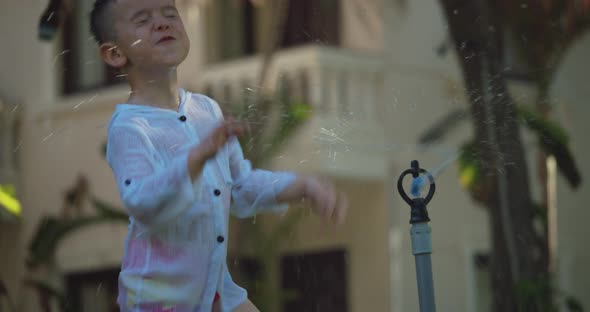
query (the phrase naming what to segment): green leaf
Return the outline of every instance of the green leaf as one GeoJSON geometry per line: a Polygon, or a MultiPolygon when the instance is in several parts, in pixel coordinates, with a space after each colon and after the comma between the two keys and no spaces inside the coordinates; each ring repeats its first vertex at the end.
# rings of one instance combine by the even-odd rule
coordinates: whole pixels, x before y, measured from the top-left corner
{"type": "Polygon", "coordinates": [[[566,298],[566,307],[568,311],[573,312],[584,312],[584,309],[581,303],[575,298],[570,296],[566,298]]]}
{"type": "Polygon", "coordinates": [[[96,209],[98,214],[106,219],[105,221],[111,220],[114,221],[129,222],[129,215],[119,208],[117,208],[97,198],[93,197],[91,200],[96,209]]]}
{"type": "Polygon", "coordinates": [[[24,282],[25,285],[34,289],[42,296],[46,296],[48,298],[57,300],[59,304],[61,311],[66,311],[67,305],[66,296],[59,290],[48,283],[44,281],[32,279],[26,279],[24,282]]]}
{"type": "Polygon", "coordinates": [[[2,307],[3,298],[4,299],[5,299],[9,307],[9,311],[16,311],[13,300],[12,299],[4,283],[4,281],[0,280],[0,307],[2,307]]]}
{"type": "Polygon", "coordinates": [[[537,135],[541,146],[546,152],[555,158],[559,171],[567,180],[572,188],[576,189],[580,186],[582,178],[579,170],[575,162],[573,155],[568,146],[569,139],[565,130],[555,123],[552,122],[532,111],[525,108],[518,107],[518,115],[524,125],[537,135]]]}
{"type": "Polygon", "coordinates": [[[38,265],[52,263],[54,259],[55,253],[61,241],[76,231],[88,226],[116,221],[117,222],[128,222],[128,218],[123,214],[111,209],[106,206],[101,206],[99,215],[79,217],[71,219],[63,219],[51,216],[45,217],[38,227],[29,248],[29,253],[28,264],[34,267],[38,265]]]}
{"type": "Polygon", "coordinates": [[[523,123],[531,130],[539,135],[546,136],[551,138],[557,142],[561,144],[568,144],[569,138],[565,130],[561,127],[555,123],[548,120],[536,112],[530,109],[528,109],[522,106],[517,106],[517,114],[523,123]]]}
{"type": "Polygon", "coordinates": [[[469,190],[474,189],[479,182],[481,182],[482,169],[476,156],[477,155],[477,151],[475,142],[470,142],[463,145],[460,150],[460,156],[458,160],[459,174],[460,182],[463,187],[469,190]]]}

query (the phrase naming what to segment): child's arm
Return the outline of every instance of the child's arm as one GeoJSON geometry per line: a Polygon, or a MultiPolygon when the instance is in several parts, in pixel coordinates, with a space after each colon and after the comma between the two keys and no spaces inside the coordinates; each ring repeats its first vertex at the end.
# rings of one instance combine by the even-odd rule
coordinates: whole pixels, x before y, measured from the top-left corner
{"type": "Polygon", "coordinates": [[[200,185],[202,168],[207,160],[216,154],[217,150],[226,143],[227,138],[238,133],[241,129],[235,127],[230,131],[228,126],[224,124],[217,128],[199,144],[181,153],[169,164],[164,167],[159,167],[152,154],[154,150],[149,139],[133,126],[120,126],[109,129],[107,152],[107,160],[113,170],[122,201],[129,212],[138,222],[150,227],[164,225],[171,222],[188,210],[201,196],[198,191],[203,189],[200,185]]]}
{"type": "MultiPolygon", "coordinates": [[[[250,161],[244,158],[242,149],[237,139],[233,136],[228,143],[230,170],[234,184],[232,188],[233,203],[230,210],[234,216],[243,218],[252,216],[259,212],[269,211],[274,212],[284,212],[287,208],[287,203],[299,201],[305,199],[310,201],[315,211],[323,217],[325,221],[331,220],[339,223],[343,221],[348,207],[347,200],[342,194],[338,194],[331,183],[312,177],[302,177],[290,172],[278,172],[252,168],[250,161]]],[[[227,124],[224,120],[223,114],[218,104],[214,100],[209,99],[213,110],[218,119],[227,124]]],[[[229,121],[230,128],[238,125],[229,121]]]]}
{"type": "Polygon", "coordinates": [[[190,177],[187,168],[188,151],[179,155],[166,168],[159,168],[157,161],[153,156],[153,148],[148,138],[132,126],[120,126],[109,129],[107,148],[107,160],[113,171],[122,201],[131,216],[140,223],[149,227],[159,226],[172,221],[190,208],[196,197],[193,184],[200,183],[200,179],[196,177],[190,177]]]}
{"type": "Polygon", "coordinates": [[[242,150],[236,139],[230,142],[230,168],[234,182],[232,193],[234,200],[232,211],[237,217],[247,217],[263,211],[270,211],[281,212],[287,208],[286,204],[303,200],[309,200],[314,211],[322,217],[325,222],[332,221],[339,224],[344,220],[348,207],[347,201],[343,194],[339,194],[331,183],[312,176],[300,176],[286,172],[275,172],[252,168],[249,161],[244,159],[242,150]]]}
{"type": "Polygon", "coordinates": [[[278,201],[278,195],[296,180],[296,174],[288,172],[275,172],[259,169],[252,168],[250,161],[244,158],[242,149],[237,139],[232,139],[228,145],[229,153],[230,170],[233,182],[232,193],[233,203],[231,207],[231,212],[236,216],[242,218],[252,216],[258,213],[267,211],[280,213],[287,209],[287,205],[278,201]]]}
{"type": "Polygon", "coordinates": [[[277,197],[278,202],[295,202],[304,199],[310,201],[312,207],[316,213],[320,215],[325,222],[331,221],[339,224],[343,222],[348,210],[348,202],[344,194],[337,192],[332,183],[320,179],[312,176],[307,177],[300,177],[280,193],[277,197]]]}

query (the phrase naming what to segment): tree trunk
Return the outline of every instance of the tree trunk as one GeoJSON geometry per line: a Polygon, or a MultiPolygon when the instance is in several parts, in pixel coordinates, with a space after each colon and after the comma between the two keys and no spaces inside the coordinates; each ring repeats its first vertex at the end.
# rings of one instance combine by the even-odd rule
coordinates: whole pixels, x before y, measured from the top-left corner
{"type": "Polygon", "coordinates": [[[492,243],[491,264],[491,273],[494,311],[541,311],[540,296],[524,297],[516,291],[527,283],[536,283],[538,278],[545,277],[546,267],[540,265],[541,251],[533,226],[533,209],[531,202],[527,170],[514,103],[509,95],[503,73],[502,44],[501,26],[496,21],[496,8],[489,6],[488,1],[463,1],[441,0],[458,56],[470,103],[478,154],[486,179],[490,179],[493,191],[486,205],[490,215],[492,243]]]}

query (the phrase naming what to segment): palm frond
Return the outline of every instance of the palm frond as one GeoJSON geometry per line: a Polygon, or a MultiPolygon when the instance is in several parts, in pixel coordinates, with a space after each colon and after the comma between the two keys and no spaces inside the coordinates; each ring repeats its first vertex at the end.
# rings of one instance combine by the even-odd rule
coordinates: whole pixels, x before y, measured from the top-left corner
{"type": "Polygon", "coordinates": [[[537,135],[541,146],[546,152],[555,158],[559,171],[566,179],[574,190],[580,186],[582,180],[580,171],[577,166],[572,153],[569,148],[568,143],[569,139],[564,129],[555,123],[550,121],[533,111],[522,107],[518,107],[518,115],[524,125],[530,130],[537,135]]]}

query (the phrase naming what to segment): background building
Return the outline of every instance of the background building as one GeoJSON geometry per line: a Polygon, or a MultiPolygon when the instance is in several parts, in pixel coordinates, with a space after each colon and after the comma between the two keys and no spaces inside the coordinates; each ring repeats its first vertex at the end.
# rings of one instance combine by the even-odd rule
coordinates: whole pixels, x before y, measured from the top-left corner
{"type": "MultiPolygon", "coordinates": [[[[280,243],[270,267],[263,268],[274,277],[275,289],[294,289],[304,296],[299,300],[270,303],[276,311],[302,311],[313,305],[324,307],[321,311],[418,311],[415,274],[409,234],[409,208],[398,196],[395,186],[398,176],[416,158],[425,169],[438,170],[436,195],[429,206],[433,236],[433,269],[437,303],[439,311],[485,311],[489,303],[489,280],[485,259],[490,250],[487,212],[473,203],[458,181],[456,161],[459,146],[473,135],[469,123],[464,123],[434,146],[421,146],[418,139],[451,111],[467,108],[462,79],[453,50],[440,54],[440,49],[448,40],[446,22],[436,1],[333,0],[329,1],[297,0],[289,8],[284,36],[267,75],[272,89],[285,84],[291,97],[311,105],[311,117],[263,167],[326,175],[348,194],[352,203],[349,218],[342,227],[325,227],[303,207],[296,207],[286,216],[264,216],[232,223],[234,270],[255,275],[261,264],[238,246],[254,222],[264,237],[291,217],[299,220],[280,243]],[[292,216],[300,208],[305,214],[292,216]]],[[[87,178],[93,195],[115,205],[121,205],[110,169],[101,154],[106,137],[106,126],[115,104],[127,99],[128,89],[100,62],[87,26],[92,0],[77,1],[65,27],[51,43],[37,40],[37,26],[46,2],[6,0],[0,4],[0,34],[3,41],[0,60],[2,183],[14,185],[23,210],[20,221],[0,220],[0,277],[25,311],[37,311],[37,303],[21,283],[27,272],[24,265],[31,237],[45,214],[62,214],[64,193],[83,175],[87,178]]],[[[180,70],[181,86],[213,96],[224,108],[230,109],[258,88],[257,79],[263,60],[261,54],[270,36],[272,12],[264,5],[242,1],[217,0],[205,3],[177,0],[192,44],[190,56],[180,70]]],[[[118,222],[89,227],[67,238],[58,248],[57,265],[73,290],[67,298],[82,305],[84,311],[108,311],[116,292],[116,281],[126,227],[118,222]]],[[[563,290],[576,296],[586,307],[590,307],[588,262],[590,253],[582,241],[590,232],[584,224],[590,213],[584,206],[590,197],[586,183],[573,193],[560,176],[556,177],[558,282],[563,290]]],[[[584,58],[590,54],[590,35],[580,39],[568,54],[550,91],[557,103],[556,115],[570,135],[571,145],[583,177],[590,177],[590,147],[585,139],[589,109],[584,102],[590,95],[585,83],[590,68],[584,58]]],[[[534,98],[534,89],[524,81],[513,82],[514,96],[524,103],[534,98]]],[[[535,139],[525,134],[526,147],[534,151],[535,139]]],[[[87,204],[83,213],[92,213],[92,207],[87,204]]]]}

